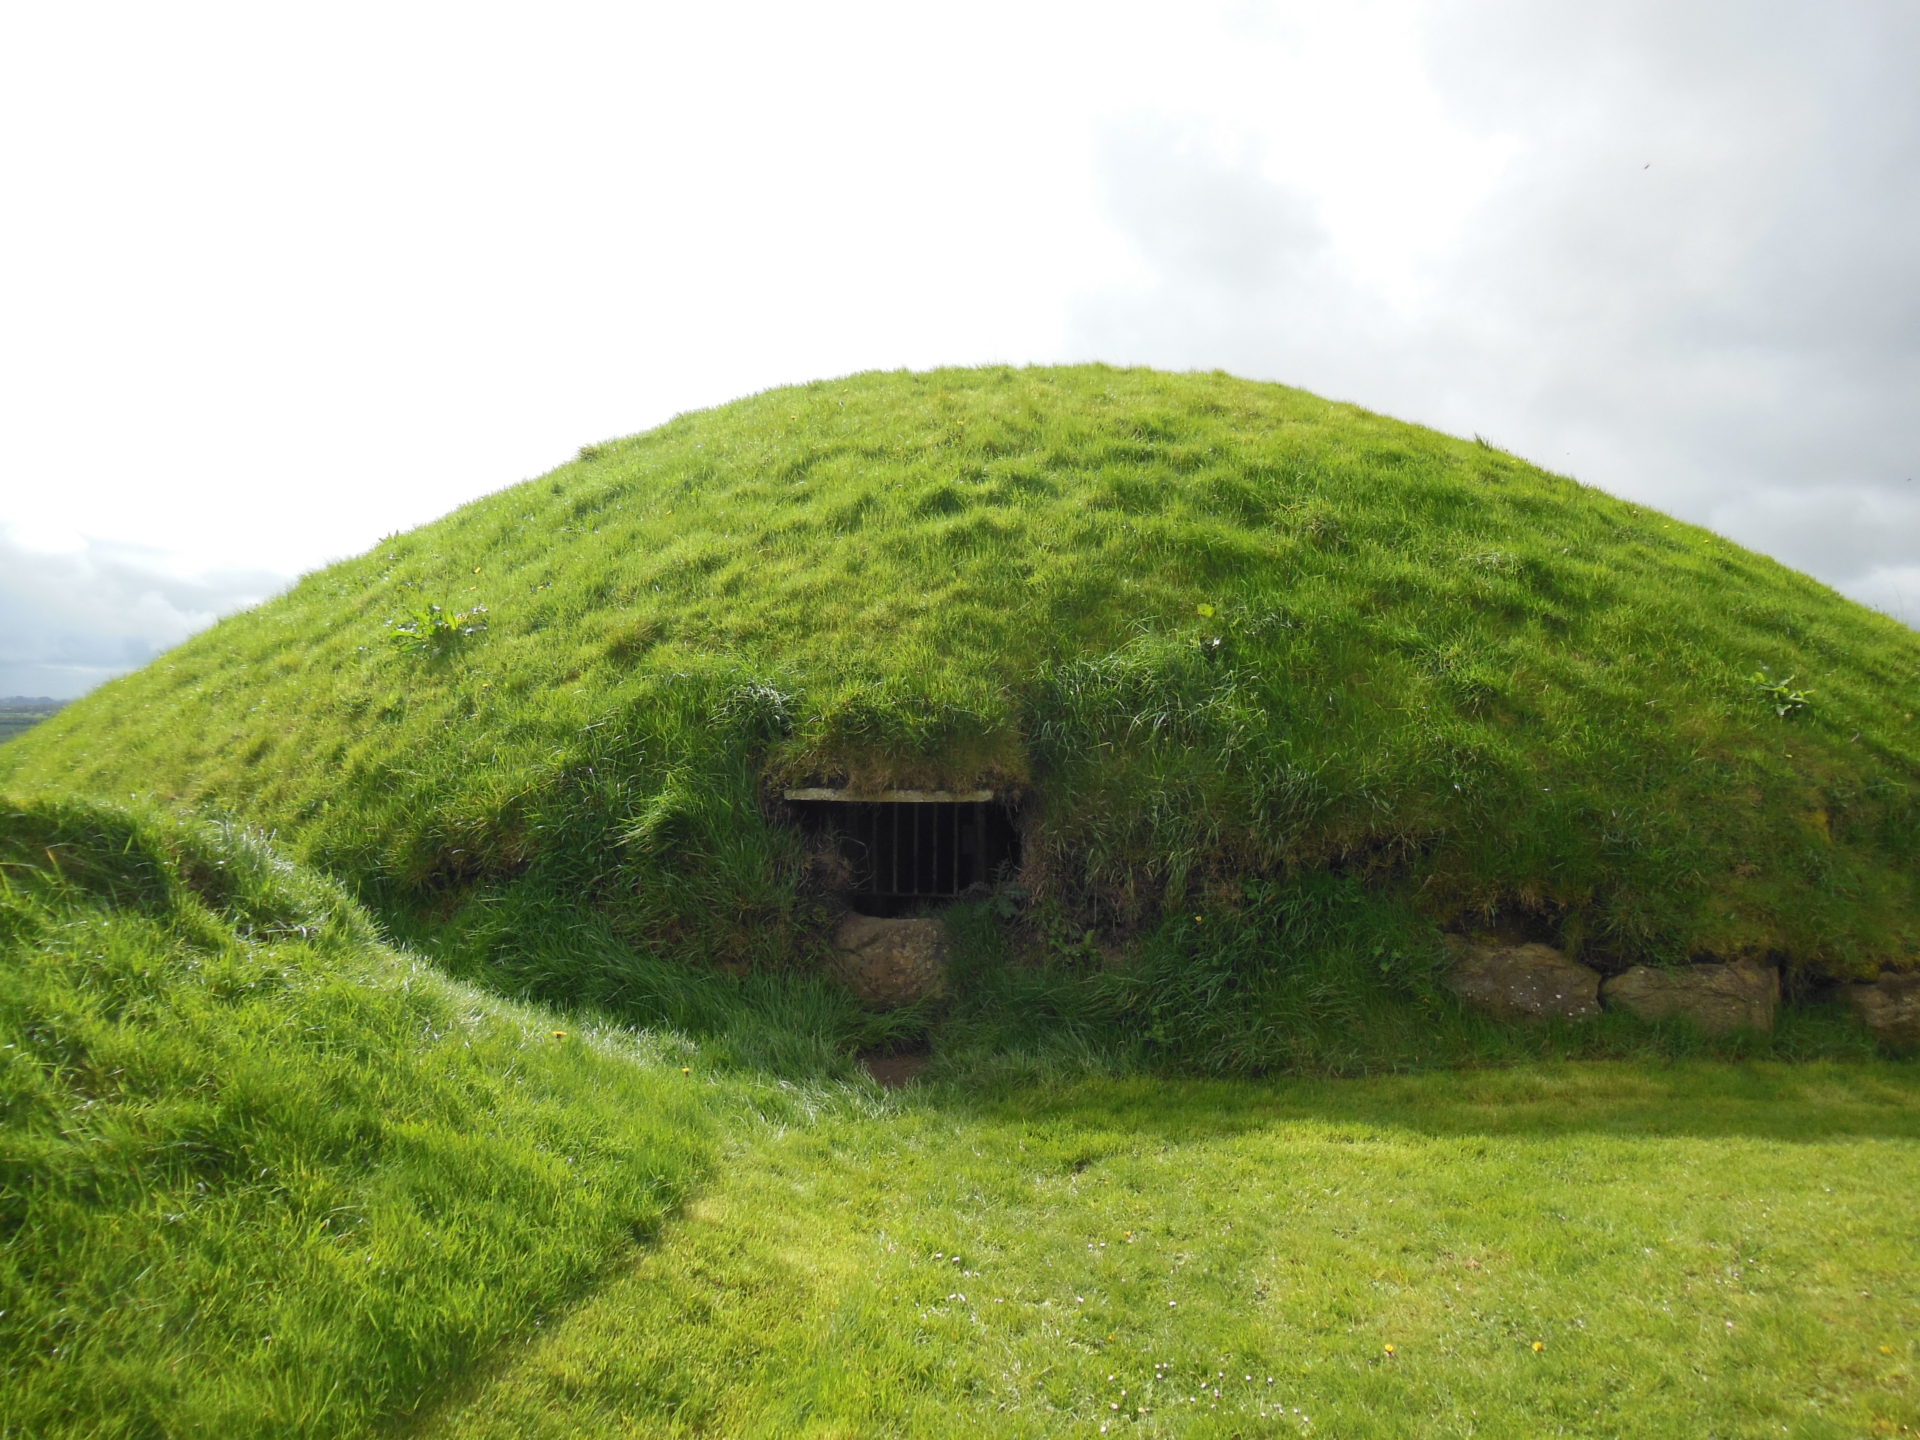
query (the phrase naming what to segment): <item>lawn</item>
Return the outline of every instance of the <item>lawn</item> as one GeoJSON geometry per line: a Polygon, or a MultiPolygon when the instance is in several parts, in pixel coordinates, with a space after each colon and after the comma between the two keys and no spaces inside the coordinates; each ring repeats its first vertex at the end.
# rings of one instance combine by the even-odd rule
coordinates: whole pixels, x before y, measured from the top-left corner
{"type": "Polygon", "coordinates": [[[708,1188],[618,1278],[525,1344],[420,1428],[427,1436],[1330,1435],[1861,1436],[1919,1429],[1920,1244],[1910,1220],[1920,1166],[1920,1074],[1896,1064],[1726,1066],[1580,1065],[1347,1081],[1205,1083],[1110,1079],[986,1095],[938,1083],[885,1098],[847,1091],[805,1123],[751,1124],[737,1133],[708,1188]]]}

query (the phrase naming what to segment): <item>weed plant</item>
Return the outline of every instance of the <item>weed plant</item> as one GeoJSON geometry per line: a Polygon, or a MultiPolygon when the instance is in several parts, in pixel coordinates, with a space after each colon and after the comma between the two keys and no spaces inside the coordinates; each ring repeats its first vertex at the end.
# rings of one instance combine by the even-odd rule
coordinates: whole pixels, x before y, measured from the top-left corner
{"type": "Polygon", "coordinates": [[[1773,1031],[1708,1035],[1683,1022],[1649,1023],[1616,1009],[1593,1021],[1514,1025],[1466,1008],[1441,982],[1446,959],[1438,940],[1409,905],[1395,913],[1355,879],[1310,872],[1284,883],[1254,883],[1244,904],[1210,913],[1179,912],[1142,939],[1136,958],[1117,966],[1083,950],[1033,957],[985,900],[947,911],[955,998],[928,1026],[936,1076],[974,1092],[1070,1085],[1088,1076],[1176,1075],[1351,1077],[1608,1058],[1655,1064],[1692,1060],[1809,1062],[1871,1060],[1879,1051],[1855,1018],[1831,998],[1806,993],[1780,1012],[1773,1031]]]}

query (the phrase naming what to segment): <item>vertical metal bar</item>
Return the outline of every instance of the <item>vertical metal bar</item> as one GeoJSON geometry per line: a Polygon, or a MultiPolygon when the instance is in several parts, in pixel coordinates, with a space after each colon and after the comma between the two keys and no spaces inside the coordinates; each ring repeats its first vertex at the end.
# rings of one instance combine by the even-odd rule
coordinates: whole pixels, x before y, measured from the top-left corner
{"type": "Polygon", "coordinates": [[[960,875],[960,806],[957,804],[952,807],[950,834],[951,858],[951,884],[949,893],[957,895],[961,892],[960,875]]]}
{"type": "Polygon", "coordinates": [[[915,804],[914,809],[914,895],[933,895],[939,888],[939,882],[933,875],[933,808],[930,804],[915,804]]]}
{"type": "Polygon", "coordinates": [[[892,852],[890,874],[891,893],[901,894],[899,884],[900,830],[898,805],[888,807],[891,813],[892,852]]]}

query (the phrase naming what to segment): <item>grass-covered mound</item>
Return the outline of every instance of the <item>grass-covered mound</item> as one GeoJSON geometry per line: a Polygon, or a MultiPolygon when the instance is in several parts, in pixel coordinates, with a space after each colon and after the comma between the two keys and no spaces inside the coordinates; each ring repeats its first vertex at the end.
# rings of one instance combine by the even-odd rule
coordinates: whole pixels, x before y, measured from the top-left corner
{"type": "Polygon", "coordinates": [[[405,1411],[581,1290],[638,1233],[650,1233],[705,1164],[711,1131],[699,1068],[677,1049],[614,1033],[558,1033],[551,1017],[476,994],[377,942],[368,921],[337,890],[234,829],[70,802],[0,803],[0,1434],[86,1437],[355,1435],[405,1411]]]}
{"type": "Polygon", "coordinates": [[[1543,472],[1504,453],[1281,387],[1228,377],[1087,368],[876,374],[770,392],[619,441],[326,570],[74,705],[0,753],[0,776],[17,787],[144,794],[234,808],[452,952],[485,957],[498,983],[619,1004],[631,998],[619,949],[763,966],[807,957],[825,928],[801,842],[766,799],[782,781],[994,786],[1025,797],[1025,933],[1057,954],[1106,964],[1144,941],[1251,954],[1249,900],[1332,871],[1425,932],[1486,927],[1554,940],[1601,969],[1690,958],[1773,956],[1804,975],[1864,975],[1920,955],[1920,635],[1709,533],[1543,472]]]}

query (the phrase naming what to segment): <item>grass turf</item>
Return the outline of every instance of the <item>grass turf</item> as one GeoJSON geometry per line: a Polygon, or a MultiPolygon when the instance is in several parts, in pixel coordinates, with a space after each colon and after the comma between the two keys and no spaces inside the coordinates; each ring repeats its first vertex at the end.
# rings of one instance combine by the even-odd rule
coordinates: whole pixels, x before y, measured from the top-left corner
{"type": "Polygon", "coordinates": [[[0,1434],[11,1437],[336,1436],[368,1434],[575,1294],[638,1235],[650,1234],[700,1174],[712,1151],[713,1105],[680,1069],[696,1056],[684,1042],[570,1025],[462,987],[384,944],[337,888],[283,862],[234,829],[69,802],[0,804],[0,1434]]]}
{"type": "Polygon", "coordinates": [[[512,991],[622,1006],[623,978],[554,946],[530,958],[502,916],[540,914],[547,931],[605,928],[630,949],[751,968],[817,958],[832,913],[766,791],[791,778],[994,785],[1027,798],[1023,923],[1034,938],[1085,935],[1115,953],[1195,907],[1230,938],[1245,883],[1326,870],[1362,877],[1386,909],[1414,909],[1424,925],[1548,938],[1603,969],[1704,957],[1784,960],[1792,977],[1868,975],[1920,955],[1920,635],[1719,537],[1466,442],[1272,384],[1092,367],[867,375],[767,393],[584,451],[578,460],[325,570],[72,706],[0,752],[0,778],[21,789],[141,795],[237,808],[416,934],[440,934],[444,961],[512,991]]]}
{"type": "Polygon", "coordinates": [[[1904,1065],[1734,1067],[1640,1063],[1268,1085],[1101,1079],[992,1093],[939,1085],[876,1105],[850,1099],[810,1123],[739,1133],[709,1187],[628,1273],[536,1337],[419,1432],[452,1440],[537,1436],[1600,1435],[1635,1437],[1907,1434],[1920,1425],[1920,1256],[1906,1202],[1920,1176],[1920,1076],[1904,1065]]]}

